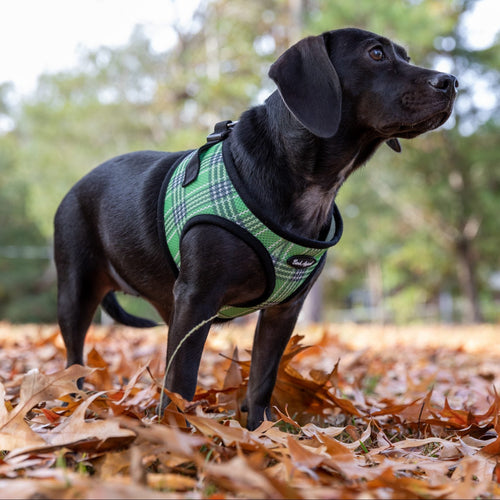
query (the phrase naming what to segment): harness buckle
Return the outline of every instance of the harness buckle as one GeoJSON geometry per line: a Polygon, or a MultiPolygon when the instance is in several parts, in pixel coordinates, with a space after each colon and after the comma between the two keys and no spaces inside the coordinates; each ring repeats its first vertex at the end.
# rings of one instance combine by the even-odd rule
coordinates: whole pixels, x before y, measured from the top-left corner
{"type": "Polygon", "coordinates": [[[185,187],[195,180],[198,176],[200,165],[200,153],[208,149],[213,145],[223,140],[228,137],[233,127],[237,122],[233,122],[230,120],[219,122],[214,126],[214,132],[207,136],[207,143],[202,146],[193,154],[186,167],[184,179],[182,186],[185,187]]]}
{"type": "Polygon", "coordinates": [[[230,120],[222,121],[217,123],[214,128],[214,132],[213,132],[207,136],[207,143],[214,143],[219,142],[224,139],[227,138],[231,131],[233,126],[237,123],[230,120]]]}

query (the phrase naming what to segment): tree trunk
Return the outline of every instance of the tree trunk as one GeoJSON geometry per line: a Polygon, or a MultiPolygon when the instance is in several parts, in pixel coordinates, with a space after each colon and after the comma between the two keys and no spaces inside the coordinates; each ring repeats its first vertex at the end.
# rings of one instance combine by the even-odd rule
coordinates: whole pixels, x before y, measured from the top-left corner
{"type": "Polygon", "coordinates": [[[371,322],[383,324],[385,322],[384,305],[383,279],[382,268],[379,261],[370,261],[367,266],[367,287],[370,297],[370,301],[369,305],[370,309],[371,322]]]}
{"type": "Polygon", "coordinates": [[[465,306],[463,316],[463,321],[467,323],[479,323],[483,321],[483,318],[479,302],[477,279],[477,274],[476,261],[471,243],[468,239],[462,238],[456,243],[457,267],[457,273],[459,282],[465,302],[465,306]]]}
{"type": "Polygon", "coordinates": [[[322,278],[321,275],[313,286],[306,299],[299,317],[299,323],[304,324],[308,324],[321,322],[323,318],[323,285],[322,278]]]}
{"type": "Polygon", "coordinates": [[[288,41],[289,45],[296,43],[300,39],[302,35],[303,25],[303,9],[302,0],[288,0],[288,5],[290,22],[287,30],[288,32],[288,41]]]}

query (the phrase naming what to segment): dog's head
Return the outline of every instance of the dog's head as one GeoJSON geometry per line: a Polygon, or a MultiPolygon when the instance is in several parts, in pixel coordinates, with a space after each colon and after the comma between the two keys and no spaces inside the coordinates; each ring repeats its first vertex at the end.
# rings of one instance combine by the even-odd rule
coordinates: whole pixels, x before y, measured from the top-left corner
{"type": "MultiPolygon", "coordinates": [[[[275,82],[286,105],[298,121],[313,134],[325,138],[335,136],[344,117],[351,124],[354,118],[357,127],[373,131],[381,139],[389,140],[396,137],[411,138],[442,125],[450,116],[456,95],[457,81],[455,76],[412,65],[404,48],[379,35],[354,28],[329,31],[321,35],[303,39],[286,51],[270,68],[269,75],[275,82]]],[[[387,142],[394,150],[400,148],[397,140],[387,142]]]]}

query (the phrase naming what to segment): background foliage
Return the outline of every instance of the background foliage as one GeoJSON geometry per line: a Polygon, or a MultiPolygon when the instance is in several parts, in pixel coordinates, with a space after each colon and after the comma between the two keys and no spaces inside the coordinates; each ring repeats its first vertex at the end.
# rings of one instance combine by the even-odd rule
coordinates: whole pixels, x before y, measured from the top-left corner
{"type": "Polygon", "coordinates": [[[236,119],[246,107],[262,101],[273,87],[266,74],[270,63],[290,45],[305,35],[350,25],[376,31],[397,40],[408,48],[413,62],[453,72],[460,80],[460,93],[453,119],[441,130],[404,143],[402,156],[383,148],[368,165],[349,180],[339,194],[338,204],[346,221],[343,241],[332,253],[323,281],[327,319],[403,321],[425,320],[464,321],[497,321],[499,293],[493,283],[500,270],[496,235],[500,171],[496,168],[500,157],[499,128],[500,46],[498,42],[483,50],[469,47],[463,20],[476,2],[469,0],[359,0],[352,2],[317,0],[264,0],[250,3],[239,0],[214,0],[202,3],[189,30],[177,29],[177,44],[164,53],[156,53],[139,25],[126,46],[87,51],[76,68],[41,76],[35,93],[16,102],[13,89],[9,83],[0,83],[0,117],[5,124],[0,137],[0,320],[55,322],[55,273],[50,258],[53,214],[62,197],[76,180],[102,161],[114,155],[138,149],[187,149],[202,143],[207,132],[219,119],[236,119]],[[489,96],[488,106],[484,106],[484,95],[489,96]]]}

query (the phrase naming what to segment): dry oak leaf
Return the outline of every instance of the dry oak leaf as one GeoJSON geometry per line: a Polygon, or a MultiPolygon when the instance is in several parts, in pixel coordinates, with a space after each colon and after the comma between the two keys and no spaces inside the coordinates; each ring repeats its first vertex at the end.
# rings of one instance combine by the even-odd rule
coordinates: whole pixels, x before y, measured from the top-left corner
{"type": "Polygon", "coordinates": [[[454,493],[449,497],[456,498],[478,498],[488,492],[488,487],[493,474],[494,464],[492,460],[485,460],[482,456],[478,455],[473,457],[466,457],[459,462],[451,477],[454,482],[454,493]]]}
{"type": "Polygon", "coordinates": [[[109,390],[113,389],[113,384],[111,375],[109,369],[109,365],[104,359],[98,351],[93,347],[87,355],[87,360],[86,364],[90,367],[98,370],[96,387],[102,390],[109,390]]]}
{"type": "Polygon", "coordinates": [[[85,441],[99,441],[98,449],[103,449],[109,447],[104,444],[108,441],[119,442],[120,446],[124,446],[135,439],[136,434],[130,430],[121,428],[118,420],[113,419],[86,421],[85,416],[86,411],[93,401],[104,394],[104,392],[99,392],[90,397],[76,409],[72,415],[48,433],[43,436],[46,442],[53,446],[68,446],[85,441]]]}
{"type": "Polygon", "coordinates": [[[311,347],[299,344],[303,337],[296,335],[289,342],[279,365],[278,373],[272,401],[279,406],[287,405],[291,413],[299,415],[301,419],[310,419],[311,414],[323,415],[326,409],[339,407],[346,413],[360,417],[360,413],[350,400],[336,396],[329,383],[338,377],[338,362],[329,373],[323,373],[318,370],[313,370],[310,374],[311,378],[306,378],[291,365],[291,360],[311,347]]]}
{"type": "MultiPolygon", "coordinates": [[[[41,445],[46,444],[29,426],[25,421],[23,413],[14,414],[11,418],[4,403],[5,393],[5,387],[0,382],[0,450],[9,451],[28,446],[32,444],[41,445]]],[[[10,413],[14,413],[13,409],[10,413]]]]}
{"type": "MultiPolygon", "coordinates": [[[[391,498],[449,498],[450,493],[453,491],[453,486],[449,484],[443,484],[433,485],[428,481],[424,479],[418,479],[406,477],[399,477],[395,475],[392,468],[387,468],[376,478],[367,482],[365,485],[368,491],[380,488],[392,490],[394,494],[391,498]]],[[[387,498],[386,493],[384,491],[384,498],[387,498]]]]}
{"type": "Polygon", "coordinates": [[[145,427],[138,422],[128,418],[119,418],[121,426],[132,430],[137,434],[141,441],[145,441],[157,445],[162,445],[163,451],[167,451],[172,454],[190,459],[192,459],[200,447],[208,443],[207,438],[192,433],[191,430],[182,430],[175,426],[170,426],[163,424],[152,424],[145,427]]]}
{"type": "MultiPolygon", "coordinates": [[[[210,479],[222,487],[230,491],[237,492],[238,497],[255,498],[288,498],[299,499],[303,498],[298,491],[290,485],[266,473],[265,469],[262,470],[255,465],[255,460],[248,459],[241,451],[235,457],[224,463],[217,464],[213,462],[206,462],[202,465],[204,474],[210,479]]],[[[262,453],[262,462],[265,456],[262,453]]]]}
{"type": "Polygon", "coordinates": [[[103,392],[95,394],[79,405],[72,414],[51,430],[38,437],[43,441],[20,449],[15,450],[9,455],[8,459],[30,452],[40,452],[52,450],[61,447],[69,447],[83,450],[88,449],[103,451],[116,447],[123,447],[131,443],[137,435],[130,430],[121,428],[118,418],[113,419],[86,421],[85,416],[86,410],[98,397],[102,396],[103,392]]]}
{"type": "Polygon", "coordinates": [[[408,455],[413,454],[423,458],[421,451],[417,449],[430,445],[438,445],[438,448],[433,450],[433,454],[443,458],[460,458],[462,455],[459,442],[452,442],[448,440],[436,437],[420,439],[406,439],[393,443],[388,442],[379,448],[370,451],[370,454],[376,454],[378,453],[386,455],[397,454],[402,450],[409,450],[404,453],[408,455]]]}
{"type": "Polygon", "coordinates": [[[485,446],[481,449],[480,453],[485,455],[496,456],[500,455],[500,434],[494,441],[490,442],[485,446]]]}
{"type": "Polygon", "coordinates": [[[72,392],[79,392],[75,382],[80,378],[87,375],[93,371],[77,364],[64,370],[48,375],[43,374],[35,369],[27,373],[23,379],[20,390],[20,401],[12,411],[8,412],[4,404],[5,390],[0,383],[0,449],[10,451],[26,447],[40,446],[46,444],[42,437],[33,431],[25,420],[26,414],[35,406],[43,401],[53,400],[72,392]]]}
{"type": "Polygon", "coordinates": [[[328,457],[323,456],[320,449],[316,448],[316,449],[300,444],[298,440],[292,436],[288,436],[287,443],[288,449],[294,465],[299,469],[314,469],[324,462],[328,457]]]}
{"type": "Polygon", "coordinates": [[[236,444],[247,450],[255,450],[260,448],[261,446],[254,432],[249,431],[243,428],[235,421],[230,421],[231,426],[225,425],[214,420],[213,418],[188,415],[185,415],[186,420],[205,436],[217,436],[221,438],[225,446],[232,446],[236,444]]]}

